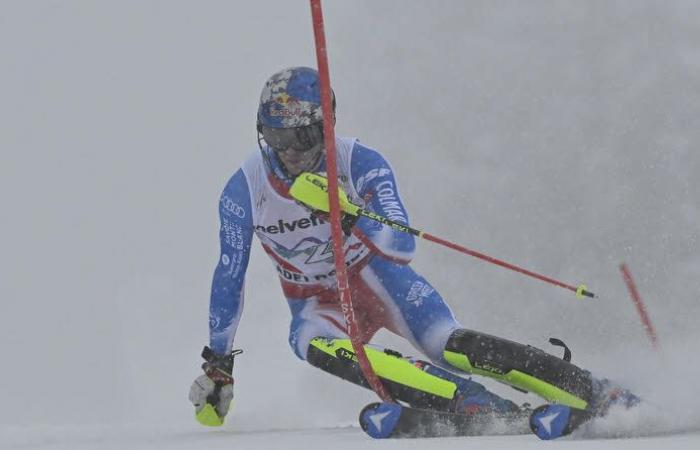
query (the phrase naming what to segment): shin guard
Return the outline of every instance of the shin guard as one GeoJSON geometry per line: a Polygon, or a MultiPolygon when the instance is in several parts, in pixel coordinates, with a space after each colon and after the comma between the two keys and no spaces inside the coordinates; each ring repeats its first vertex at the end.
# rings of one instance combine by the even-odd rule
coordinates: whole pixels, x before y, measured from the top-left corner
{"type": "MultiPolygon", "coordinates": [[[[448,411],[452,407],[457,387],[456,383],[429,373],[424,368],[430,363],[405,358],[397,352],[386,350],[382,351],[370,346],[364,346],[367,356],[373,369],[392,397],[415,407],[448,411]]],[[[312,365],[332,374],[358,385],[369,388],[369,385],[363,375],[349,339],[338,339],[316,338],[310,342],[306,360],[312,365]]]]}
{"type": "Polygon", "coordinates": [[[492,378],[521,390],[534,393],[549,401],[585,410],[593,398],[591,374],[567,361],[558,358],[532,346],[522,344],[486,334],[464,329],[454,331],[448,340],[443,356],[448,363],[463,371],[492,378]]]}

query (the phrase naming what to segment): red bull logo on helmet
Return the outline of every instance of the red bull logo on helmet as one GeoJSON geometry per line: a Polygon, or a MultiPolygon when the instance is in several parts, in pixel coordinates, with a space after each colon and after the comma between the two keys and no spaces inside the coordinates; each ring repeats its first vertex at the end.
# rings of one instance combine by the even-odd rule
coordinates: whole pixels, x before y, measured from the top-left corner
{"type": "Polygon", "coordinates": [[[301,116],[304,112],[300,101],[293,97],[289,96],[285,91],[272,98],[273,103],[270,108],[269,111],[270,116],[275,117],[286,117],[301,116]],[[282,108],[276,107],[278,105],[284,106],[282,108]]]}
{"type": "Polygon", "coordinates": [[[306,126],[322,120],[320,101],[318,87],[318,76],[315,70],[303,67],[293,67],[281,71],[271,76],[265,84],[261,95],[258,116],[259,122],[263,125],[273,127],[295,127],[306,126]]]}
{"type": "Polygon", "coordinates": [[[282,92],[276,97],[274,99],[275,102],[283,105],[296,104],[300,102],[296,99],[297,98],[292,97],[286,93],[282,92]]]}

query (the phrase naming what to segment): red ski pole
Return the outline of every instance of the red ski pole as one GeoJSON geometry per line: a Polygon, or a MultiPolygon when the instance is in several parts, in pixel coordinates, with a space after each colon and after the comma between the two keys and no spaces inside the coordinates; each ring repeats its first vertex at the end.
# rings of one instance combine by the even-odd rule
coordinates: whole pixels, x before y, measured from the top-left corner
{"type": "Polygon", "coordinates": [[[419,232],[418,236],[430,241],[437,243],[460,252],[483,260],[491,263],[551,284],[557,286],[567,289],[576,293],[580,297],[584,296],[592,298],[596,297],[594,293],[588,291],[585,285],[573,286],[554,279],[520,267],[476,251],[467,248],[424,232],[419,232]]]}
{"type": "Polygon", "coordinates": [[[289,192],[297,200],[316,210],[328,212],[329,208],[328,197],[339,198],[340,206],[345,213],[362,216],[391,227],[395,229],[439,244],[460,252],[489,262],[525,275],[575,292],[578,298],[586,297],[595,298],[595,294],[587,289],[586,285],[573,286],[515,265],[462,246],[406,225],[362,208],[349,202],[345,193],[332,186],[329,173],[329,179],[313,173],[304,173],[296,178],[289,192]]]}

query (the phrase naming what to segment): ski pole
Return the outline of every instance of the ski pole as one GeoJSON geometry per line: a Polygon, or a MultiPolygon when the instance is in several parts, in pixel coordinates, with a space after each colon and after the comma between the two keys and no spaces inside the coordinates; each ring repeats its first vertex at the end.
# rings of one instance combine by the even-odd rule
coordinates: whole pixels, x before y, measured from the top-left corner
{"type": "MultiPolygon", "coordinates": [[[[531,271],[451,242],[417,229],[413,228],[380,215],[363,209],[349,201],[346,195],[339,186],[339,198],[341,210],[346,213],[357,216],[362,216],[391,227],[395,229],[436,243],[460,252],[548,283],[575,292],[578,298],[588,297],[595,298],[595,294],[587,289],[586,285],[573,286],[554,279],[531,271]]],[[[306,172],[297,176],[289,191],[290,195],[296,200],[314,209],[325,212],[329,212],[328,183],[326,178],[316,174],[306,172]]]]}

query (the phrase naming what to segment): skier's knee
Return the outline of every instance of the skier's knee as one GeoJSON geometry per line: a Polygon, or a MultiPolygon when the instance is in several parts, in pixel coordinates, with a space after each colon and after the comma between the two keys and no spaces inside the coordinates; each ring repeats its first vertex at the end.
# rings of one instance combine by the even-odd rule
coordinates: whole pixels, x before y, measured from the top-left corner
{"type": "Polygon", "coordinates": [[[311,339],[306,338],[296,331],[292,331],[289,336],[289,344],[292,349],[294,353],[299,359],[303,360],[307,359],[308,350],[311,339]]]}
{"type": "Polygon", "coordinates": [[[420,336],[417,336],[417,348],[435,364],[444,365],[446,361],[444,359],[444,350],[451,335],[457,330],[462,328],[458,322],[452,320],[448,321],[446,320],[434,324],[422,332],[420,336]]]}

